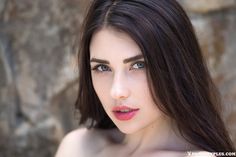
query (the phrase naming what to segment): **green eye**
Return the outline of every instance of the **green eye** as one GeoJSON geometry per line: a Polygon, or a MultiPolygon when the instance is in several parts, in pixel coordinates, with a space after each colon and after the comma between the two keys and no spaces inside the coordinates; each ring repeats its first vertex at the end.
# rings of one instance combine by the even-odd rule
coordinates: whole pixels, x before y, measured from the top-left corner
{"type": "Polygon", "coordinates": [[[132,65],[132,69],[143,69],[145,67],[145,63],[142,61],[138,61],[140,62],[137,62],[132,65]]]}

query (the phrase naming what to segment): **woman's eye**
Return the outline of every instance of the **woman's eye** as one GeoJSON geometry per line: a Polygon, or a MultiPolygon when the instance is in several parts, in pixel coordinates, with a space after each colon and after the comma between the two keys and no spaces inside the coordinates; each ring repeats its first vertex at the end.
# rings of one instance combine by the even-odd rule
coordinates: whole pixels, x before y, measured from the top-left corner
{"type": "Polygon", "coordinates": [[[111,71],[111,69],[106,65],[99,65],[95,66],[92,70],[94,70],[100,72],[111,71]]]}
{"type": "Polygon", "coordinates": [[[133,64],[131,69],[143,69],[145,67],[145,63],[142,61],[138,61],[140,62],[137,62],[133,64]]]}

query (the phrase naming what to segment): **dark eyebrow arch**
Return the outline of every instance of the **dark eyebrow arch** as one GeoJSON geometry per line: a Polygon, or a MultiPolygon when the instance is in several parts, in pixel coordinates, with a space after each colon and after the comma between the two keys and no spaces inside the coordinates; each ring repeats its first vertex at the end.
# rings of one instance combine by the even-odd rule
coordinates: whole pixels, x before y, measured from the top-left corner
{"type": "MultiPolygon", "coordinates": [[[[125,59],[124,59],[123,63],[125,63],[125,64],[130,62],[135,61],[139,59],[142,59],[143,57],[143,55],[141,54],[139,55],[138,55],[125,59]]],[[[89,61],[91,62],[95,62],[103,64],[110,64],[109,61],[95,58],[93,58],[89,61]]]]}
{"type": "Polygon", "coordinates": [[[123,63],[125,63],[125,64],[130,62],[138,60],[143,58],[143,55],[141,54],[139,55],[138,55],[125,59],[124,59],[123,63]]]}
{"type": "Polygon", "coordinates": [[[108,64],[110,63],[106,60],[99,59],[95,58],[93,58],[89,61],[91,62],[95,62],[103,64],[108,64]]]}

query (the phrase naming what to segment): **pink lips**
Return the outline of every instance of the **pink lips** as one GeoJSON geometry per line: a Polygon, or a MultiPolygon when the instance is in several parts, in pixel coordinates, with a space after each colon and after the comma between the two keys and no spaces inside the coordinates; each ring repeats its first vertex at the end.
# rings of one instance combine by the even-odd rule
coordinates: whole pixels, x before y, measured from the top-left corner
{"type": "Polygon", "coordinates": [[[117,106],[112,109],[114,110],[112,110],[115,116],[118,120],[124,121],[132,119],[136,114],[137,113],[139,109],[137,108],[132,108],[125,106],[117,106]]]}

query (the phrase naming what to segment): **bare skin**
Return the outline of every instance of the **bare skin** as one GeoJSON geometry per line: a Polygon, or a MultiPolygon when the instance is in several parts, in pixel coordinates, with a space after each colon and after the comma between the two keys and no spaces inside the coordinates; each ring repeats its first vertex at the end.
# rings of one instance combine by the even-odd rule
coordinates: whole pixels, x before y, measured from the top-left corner
{"type": "MultiPolygon", "coordinates": [[[[187,151],[191,150],[192,151],[196,151],[200,149],[186,142],[176,138],[175,144],[179,146],[173,150],[173,139],[170,141],[169,146],[166,142],[165,148],[153,148],[150,144],[146,149],[140,148],[142,144],[134,145],[128,143],[124,143],[125,135],[116,129],[106,130],[96,130],[94,129],[88,130],[84,128],[82,129],[78,129],[68,134],[63,140],[57,152],[55,157],[101,157],[138,157],[142,156],[147,157],[184,157],[188,156],[187,151]]],[[[208,154],[202,157],[212,157],[212,155],[208,154]]],[[[202,151],[199,153],[207,153],[202,151]]]]}
{"type": "Polygon", "coordinates": [[[117,31],[111,28],[104,28],[94,34],[90,45],[91,65],[92,69],[91,74],[94,88],[102,104],[102,106],[109,117],[117,127],[117,129],[107,130],[103,130],[93,129],[89,130],[85,129],[81,129],[74,131],[66,136],[62,142],[57,153],[56,157],[141,157],[150,157],[155,156],[162,157],[182,157],[187,156],[187,151],[195,151],[199,149],[188,142],[180,135],[174,123],[165,115],[158,108],[156,104],[152,99],[149,88],[145,70],[146,70],[143,56],[139,47],[127,34],[117,31]],[[121,120],[114,115],[113,108],[121,105],[139,109],[136,115],[132,118],[128,120],[121,120]]]}

